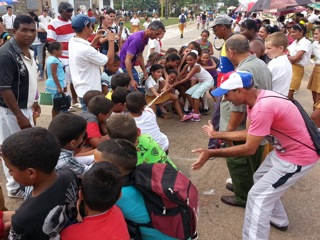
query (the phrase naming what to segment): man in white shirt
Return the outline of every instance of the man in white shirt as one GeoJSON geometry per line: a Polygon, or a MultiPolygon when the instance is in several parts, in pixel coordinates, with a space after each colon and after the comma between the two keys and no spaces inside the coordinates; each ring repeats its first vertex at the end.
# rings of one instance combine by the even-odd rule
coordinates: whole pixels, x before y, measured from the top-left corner
{"type": "Polygon", "coordinates": [[[86,111],[87,107],[83,101],[83,97],[86,92],[92,90],[97,90],[101,91],[101,84],[100,77],[101,79],[100,66],[104,65],[108,62],[113,62],[114,54],[114,48],[115,34],[109,30],[107,30],[107,35],[109,43],[109,47],[107,55],[102,54],[96,51],[95,46],[99,41],[100,38],[104,35],[105,31],[104,29],[98,30],[96,36],[91,44],[87,41],[88,37],[92,35],[94,24],[97,20],[93,17],[89,17],[83,14],[78,14],[72,21],[72,27],[76,34],[76,36],[72,37],[69,42],[69,64],[72,77],[73,85],[82,105],[82,110],[86,111]]]}
{"type": "Polygon", "coordinates": [[[3,22],[7,31],[9,34],[13,34],[13,23],[16,17],[16,15],[14,15],[12,11],[12,7],[11,6],[7,6],[6,8],[7,12],[6,14],[2,16],[3,22]]]}
{"type": "Polygon", "coordinates": [[[49,16],[48,15],[48,10],[46,9],[44,9],[42,13],[43,14],[38,17],[39,21],[47,27],[48,27],[49,22],[53,19],[49,16]]]}

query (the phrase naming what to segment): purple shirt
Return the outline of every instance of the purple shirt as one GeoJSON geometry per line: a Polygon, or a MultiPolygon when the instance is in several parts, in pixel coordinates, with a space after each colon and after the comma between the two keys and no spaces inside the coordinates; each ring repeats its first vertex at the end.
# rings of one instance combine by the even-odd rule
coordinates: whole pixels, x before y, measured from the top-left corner
{"type": "Polygon", "coordinates": [[[133,57],[131,61],[133,67],[135,62],[136,61],[138,56],[144,51],[144,49],[148,42],[149,38],[144,39],[145,31],[140,31],[135,33],[134,33],[131,35],[129,37],[125,42],[120,51],[120,55],[121,63],[120,67],[123,68],[125,68],[125,63],[126,55],[129,54],[133,55],[133,57]]]}

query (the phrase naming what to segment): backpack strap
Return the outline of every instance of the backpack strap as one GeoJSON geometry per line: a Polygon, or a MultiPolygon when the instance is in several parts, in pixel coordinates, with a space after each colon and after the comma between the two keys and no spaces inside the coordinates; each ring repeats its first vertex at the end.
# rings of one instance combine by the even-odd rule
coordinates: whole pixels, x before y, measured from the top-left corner
{"type": "MultiPolygon", "coordinates": [[[[293,138],[286,134],[273,128],[270,128],[273,130],[297,142],[312,150],[317,152],[316,149],[313,148],[298,140],[294,138],[293,138]]],[[[275,98],[279,98],[290,101],[296,106],[294,102],[294,100],[292,100],[283,95],[283,97],[277,96],[269,96],[261,97],[259,100],[263,98],[269,98],[271,97],[275,98]]],[[[298,108],[299,112],[301,111],[298,108]]]]}
{"type": "Polygon", "coordinates": [[[136,223],[127,219],[125,219],[125,220],[127,224],[128,231],[131,239],[138,240],[142,240],[142,237],[140,229],[139,224],[136,223]]]}

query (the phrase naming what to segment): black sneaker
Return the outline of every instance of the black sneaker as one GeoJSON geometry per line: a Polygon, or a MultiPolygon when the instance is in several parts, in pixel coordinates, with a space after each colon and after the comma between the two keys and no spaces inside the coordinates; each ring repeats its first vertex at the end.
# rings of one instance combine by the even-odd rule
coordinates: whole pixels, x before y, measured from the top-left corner
{"type": "Polygon", "coordinates": [[[208,115],[209,114],[210,106],[209,108],[201,109],[200,108],[200,113],[204,115],[208,115]]]}
{"type": "Polygon", "coordinates": [[[180,38],[183,38],[183,34],[182,33],[180,38]]]}
{"type": "Polygon", "coordinates": [[[270,225],[275,228],[281,231],[287,231],[288,230],[288,226],[286,226],[280,227],[271,222],[270,221],[270,225]]]}

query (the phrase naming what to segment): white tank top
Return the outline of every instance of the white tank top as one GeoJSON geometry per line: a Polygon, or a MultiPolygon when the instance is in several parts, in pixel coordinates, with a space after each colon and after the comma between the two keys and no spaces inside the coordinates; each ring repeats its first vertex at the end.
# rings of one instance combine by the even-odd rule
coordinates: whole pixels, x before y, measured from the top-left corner
{"type": "MultiPolygon", "coordinates": [[[[195,73],[194,75],[195,79],[196,77],[200,83],[203,82],[213,82],[213,78],[208,71],[203,68],[202,66],[197,63],[193,66],[195,67],[196,66],[200,66],[200,71],[199,73],[195,73]]],[[[188,70],[190,73],[190,67],[189,65],[188,70]]]]}

